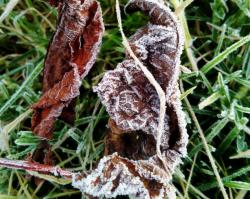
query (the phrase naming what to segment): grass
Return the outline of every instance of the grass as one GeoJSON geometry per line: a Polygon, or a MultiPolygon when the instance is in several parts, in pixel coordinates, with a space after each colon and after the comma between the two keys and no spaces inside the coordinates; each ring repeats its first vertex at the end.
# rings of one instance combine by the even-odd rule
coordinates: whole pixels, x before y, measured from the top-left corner
{"type": "MultiPolygon", "coordinates": [[[[234,0],[229,1],[219,0],[197,0],[188,5],[191,1],[182,4],[182,0],[170,0],[170,6],[176,9],[185,33],[185,50],[182,56],[182,72],[180,82],[182,89],[182,101],[188,123],[189,142],[188,149],[188,156],[177,170],[173,180],[179,198],[234,198],[241,199],[250,197],[250,159],[249,145],[250,127],[249,117],[250,111],[250,19],[250,1],[234,0]],[[184,14],[181,10],[187,5],[184,14]]],[[[55,29],[56,19],[56,9],[51,8],[46,1],[38,0],[26,0],[20,1],[11,9],[6,12],[6,7],[9,0],[0,0],[0,13],[4,13],[5,17],[0,24],[0,129],[1,157],[7,157],[13,159],[24,159],[28,154],[34,151],[40,138],[34,136],[31,132],[30,125],[31,113],[29,109],[30,105],[37,101],[41,93],[41,70],[48,43],[55,29]]],[[[103,11],[106,30],[101,51],[95,65],[86,79],[82,81],[81,95],[78,99],[76,125],[72,127],[60,121],[57,122],[53,140],[51,140],[56,163],[63,168],[69,168],[75,171],[83,171],[93,168],[96,162],[101,158],[104,147],[103,140],[108,116],[96,95],[91,88],[98,83],[106,70],[114,69],[124,56],[124,48],[117,24],[115,9],[115,0],[100,0],[103,11]]],[[[6,169],[1,168],[0,173],[0,198],[8,199],[17,198],[84,198],[79,191],[75,190],[69,185],[62,185],[51,178],[47,181],[39,181],[29,180],[25,172],[6,169]]],[[[122,12],[124,33],[129,37],[139,27],[146,23],[146,18],[138,13],[127,16],[122,12]]],[[[127,2],[120,1],[122,7],[127,2]]]]}

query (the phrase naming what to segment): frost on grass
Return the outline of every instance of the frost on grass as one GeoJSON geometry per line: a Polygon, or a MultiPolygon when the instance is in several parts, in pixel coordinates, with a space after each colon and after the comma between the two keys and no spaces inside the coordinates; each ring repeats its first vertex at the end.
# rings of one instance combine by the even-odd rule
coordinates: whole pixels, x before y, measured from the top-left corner
{"type": "Polygon", "coordinates": [[[45,62],[43,77],[43,94],[39,101],[32,106],[34,113],[32,120],[32,126],[33,132],[39,136],[46,138],[51,138],[55,121],[59,117],[66,122],[73,123],[74,119],[75,100],[79,93],[79,88],[81,84],[81,80],[85,77],[94,63],[99,50],[104,29],[100,5],[96,0],[51,0],[50,3],[58,7],[59,17],[58,15],[57,29],[50,43],[45,62]]]}
{"type": "Polygon", "coordinates": [[[127,12],[140,10],[150,16],[150,22],[144,27],[138,30],[129,40],[130,45],[134,53],[143,64],[152,74],[158,83],[166,93],[166,111],[164,129],[160,147],[163,159],[159,159],[156,152],[157,138],[157,129],[159,117],[160,102],[156,91],[144,74],[139,66],[135,62],[128,52],[124,61],[118,65],[116,69],[106,73],[98,86],[94,89],[98,94],[102,102],[105,106],[110,116],[108,132],[105,141],[105,155],[101,160],[96,169],[84,177],[74,174],[73,185],[78,188],[83,192],[94,197],[114,197],[118,195],[129,195],[139,198],[174,198],[174,189],[170,182],[172,174],[176,166],[180,163],[180,159],[186,155],[186,148],[187,140],[186,125],[179,98],[180,94],[177,81],[179,73],[180,56],[183,44],[182,37],[177,20],[169,9],[157,1],[145,0],[131,0],[126,8],[127,12]]]}

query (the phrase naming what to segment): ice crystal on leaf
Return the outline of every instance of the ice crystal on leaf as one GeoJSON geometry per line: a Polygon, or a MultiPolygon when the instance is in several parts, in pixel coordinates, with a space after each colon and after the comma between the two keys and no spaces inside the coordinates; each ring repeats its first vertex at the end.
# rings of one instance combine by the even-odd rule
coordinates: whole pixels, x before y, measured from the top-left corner
{"type": "Polygon", "coordinates": [[[160,145],[160,147],[163,159],[159,159],[156,151],[157,139],[157,127],[159,122],[160,102],[159,97],[154,87],[127,51],[125,61],[117,65],[116,69],[106,73],[98,86],[94,88],[110,115],[109,128],[105,141],[105,155],[98,165],[96,169],[84,177],[74,176],[73,185],[86,193],[95,197],[114,197],[118,195],[131,195],[137,198],[163,198],[168,197],[173,198],[174,188],[171,186],[170,181],[175,168],[186,154],[187,136],[184,114],[181,108],[181,103],[179,99],[180,93],[177,82],[179,73],[180,56],[183,44],[182,35],[179,25],[173,13],[161,3],[151,0],[131,0],[126,7],[127,12],[136,11],[140,10],[149,15],[150,21],[146,26],[139,29],[129,40],[129,44],[137,57],[147,68],[164,91],[166,95],[166,113],[164,121],[164,131],[160,145]]]}
{"type": "Polygon", "coordinates": [[[157,178],[158,175],[163,175],[164,178],[164,173],[159,172],[161,171],[154,170],[154,166],[149,164],[147,161],[135,161],[120,157],[117,153],[112,154],[112,155],[102,158],[99,164],[97,169],[90,175],[84,178],[78,174],[73,174],[73,186],[79,189],[83,192],[87,192],[88,193],[91,189],[91,195],[95,197],[105,196],[109,198],[112,198],[118,195],[123,195],[125,194],[133,196],[135,198],[147,199],[156,198],[164,198],[172,194],[171,186],[162,181],[157,178]]]}

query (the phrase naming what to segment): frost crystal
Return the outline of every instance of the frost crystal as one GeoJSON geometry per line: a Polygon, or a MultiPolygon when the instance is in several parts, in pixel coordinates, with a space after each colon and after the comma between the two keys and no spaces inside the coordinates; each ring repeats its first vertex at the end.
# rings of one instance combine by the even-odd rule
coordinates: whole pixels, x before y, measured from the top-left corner
{"type": "Polygon", "coordinates": [[[150,16],[150,22],[144,27],[139,29],[129,40],[130,45],[133,51],[140,61],[147,67],[166,94],[166,111],[164,129],[160,147],[163,159],[159,159],[156,152],[157,136],[157,128],[159,121],[159,115],[160,103],[158,95],[155,89],[135,62],[128,52],[124,61],[118,65],[116,69],[106,73],[98,86],[94,88],[110,115],[109,128],[105,141],[105,155],[100,161],[96,169],[84,177],[80,177],[80,175],[74,175],[73,185],[89,195],[96,197],[114,197],[118,195],[130,195],[136,198],[144,199],[174,197],[174,189],[171,184],[170,181],[175,168],[186,154],[187,137],[184,114],[181,108],[180,93],[177,82],[179,73],[180,55],[182,51],[183,42],[182,35],[178,22],[172,12],[159,1],[147,0],[131,0],[126,8],[128,12],[140,10],[150,16]]]}
{"type": "Polygon", "coordinates": [[[154,166],[150,164],[146,161],[135,161],[120,157],[117,153],[112,154],[112,155],[102,158],[95,171],[86,177],[82,177],[81,174],[73,174],[73,181],[72,185],[79,189],[83,192],[88,193],[95,197],[99,197],[104,196],[110,198],[116,197],[118,195],[129,195],[139,199],[164,198],[168,196],[172,196],[173,194],[171,185],[168,185],[166,182],[158,180],[157,175],[165,174],[154,171],[154,166]],[[153,173],[156,173],[154,177],[153,173]]]}

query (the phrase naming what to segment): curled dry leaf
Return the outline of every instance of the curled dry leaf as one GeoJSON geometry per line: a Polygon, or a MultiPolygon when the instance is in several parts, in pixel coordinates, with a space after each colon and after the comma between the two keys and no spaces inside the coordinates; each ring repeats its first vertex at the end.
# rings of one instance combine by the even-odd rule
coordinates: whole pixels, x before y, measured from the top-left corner
{"type": "Polygon", "coordinates": [[[79,88],[81,84],[81,80],[86,76],[96,59],[100,46],[104,29],[100,5],[96,0],[50,0],[51,4],[57,6],[59,11],[57,29],[50,43],[45,62],[43,78],[43,94],[39,101],[32,106],[34,113],[32,120],[32,126],[33,132],[39,136],[46,138],[51,138],[54,124],[56,119],[59,117],[63,120],[69,123],[73,123],[75,112],[74,113],[76,98],[79,94],[79,88]]]}
{"type": "Polygon", "coordinates": [[[129,42],[132,49],[135,54],[143,64],[152,74],[166,94],[166,111],[164,129],[164,133],[160,145],[163,161],[157,155],[156,149],[157,141],[157,128],[159,117],[159,98],[156,91],[132,57],[127,53],[126,58],[123,62],[119,64],[115,70],[107,72],[98,86],[94,89],[98,94],[102,102],[105,106],[110,116],[108,133],[106,137],[105,156],[101,160],[96,169],[84,178],[74,175],[73,181],[73,185],[86,193],[95,197],[114,197],[118,195],[131,195],[136,198],[146,199],[157,198],[174,197],[174,188],[171,186],[170,181],[175,168],[186,154],[187,137],[184,114],[181,108],[181,103],[179,98],[180,94],[177,81],[179,73],[180,55],[182,51],[183,39],[177,20],[171,11],[162,4],[151,0],[131,0],[126,7],[127,11],[135,11],[140,10],[149,15],[150,21],[146,26],[140,29],[130,38],[129,42]]]}

